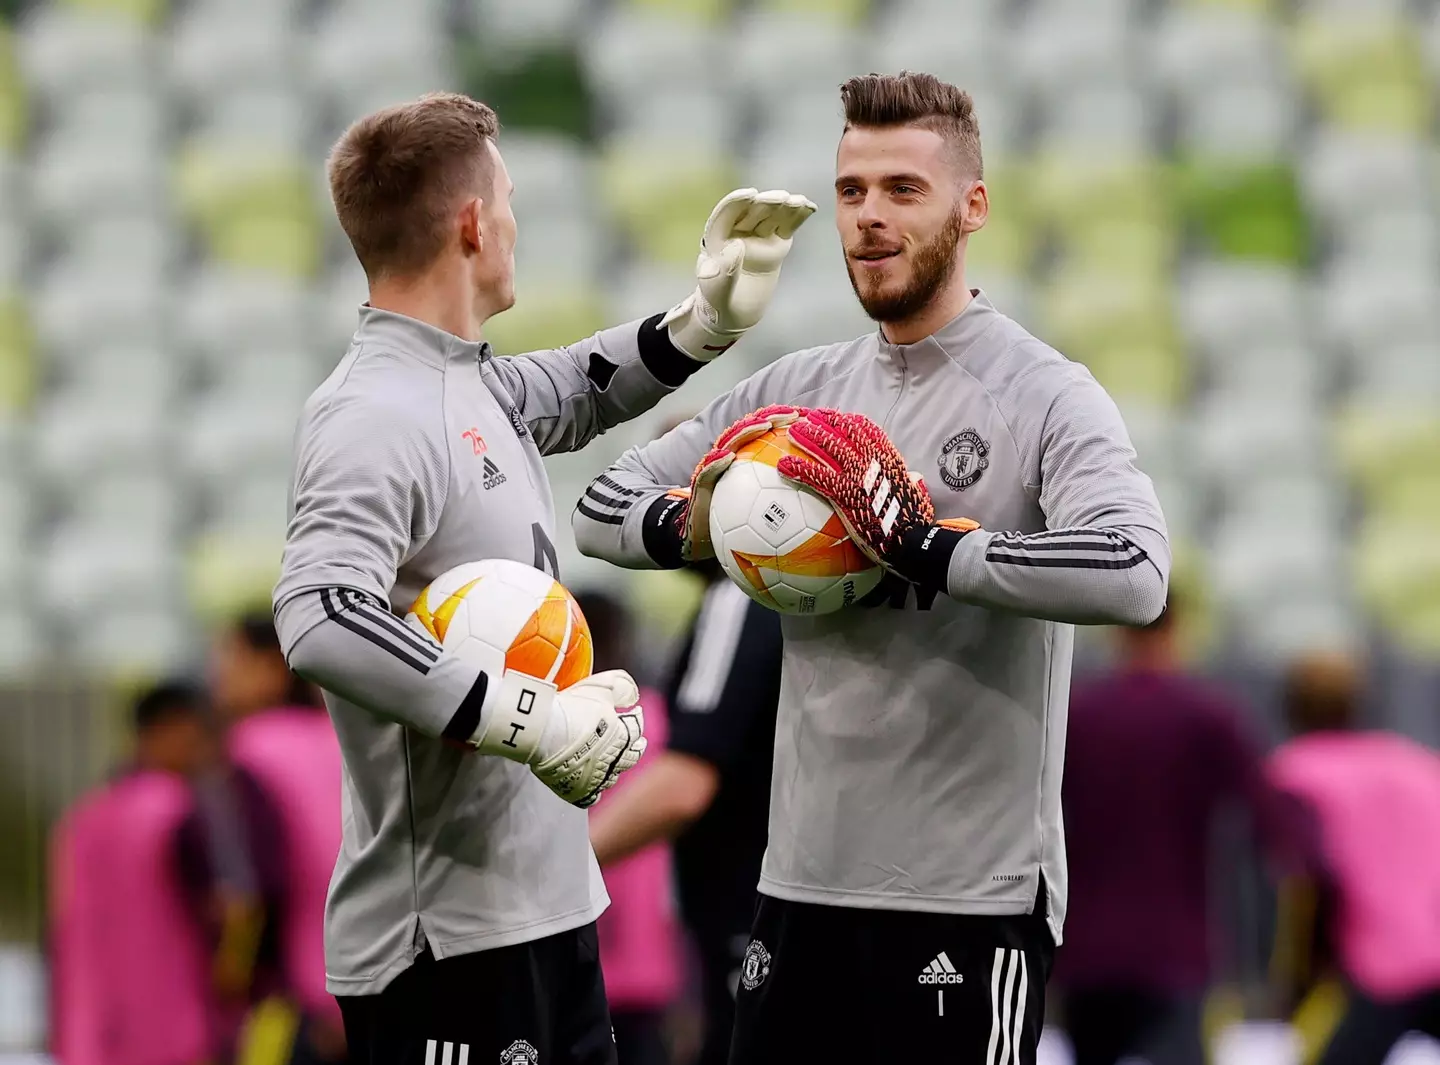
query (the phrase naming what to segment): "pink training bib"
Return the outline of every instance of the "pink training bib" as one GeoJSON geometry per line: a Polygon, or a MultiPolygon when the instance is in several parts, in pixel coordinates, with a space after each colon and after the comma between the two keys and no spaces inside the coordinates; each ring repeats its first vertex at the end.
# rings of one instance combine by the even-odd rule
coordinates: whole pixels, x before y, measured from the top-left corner
{"type": "Polygon", "coordinates": [[[238,722],[230,731],[228,743],[231,759],[255,778],[282,816],[286,877],[285,924],[281,931],[281,958],[287,990],[308,1014],[330,1020],[337,1027],[342,1023],[337,1002],[325,989],[324,918],[328,887],[341,845],[341,754],[329,715],[322,709],[288,707],[259,712],[238,722]]]}
{"type": "MultiPolygon", "coordinates": [[[[603,875],[612,904],[598,921],[601,960],[608,998],[613,1009],[658,1009],[671,1003],[679,993],[680,980],[678,931],[671,894],[671,851],[667,844],[656,844],[606,868],[603,875]]],[[[665,701],[658,692],[647,689],[640,694],[650,752],[662,751],[669,737],[665,701]]],[[[644,760],[633,770],[622,776],[611,791],[623,789],[645,771],[644,760]]]]}
{"type": "Polygon", "coordinates": [[[1279,749],[1269,761],[1268,775],[1278,789],[1300,797],[1318,815],[1323,859],[1336,882],[1338,901],[1336,943],[1346,975],[1362,990],[1379,999],[1397,999],[1440,987],[1440,756],[1418,744],[1389,732],[1323,733],[1298,738],[1279,749]]]}
{"type": "Polygon", "coordinates": [[[210,959],[201,929],[188,909],[178,877],[175,834],[193,807],[191,791],[182,779],[157,771],[129,775],[88,795],[64,817],[52,840],[52,901],[54,1052],[61,1065],[191,1065],[211,1058],[217,1049],[215,1007],[210,995],[210,959]]]}

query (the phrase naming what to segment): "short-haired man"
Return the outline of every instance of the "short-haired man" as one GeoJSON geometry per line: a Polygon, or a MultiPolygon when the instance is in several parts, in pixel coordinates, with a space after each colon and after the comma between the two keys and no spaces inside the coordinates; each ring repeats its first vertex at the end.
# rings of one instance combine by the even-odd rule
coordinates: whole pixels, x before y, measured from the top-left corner
{"type": "Polygon", "coordinates": [[[1150,481],[1140,471],[1117,408],[1088,372],[1027,333],[964,281],[964,251],[989,209],[971,97],[928,74],[856,77],[841,88],[846,120],[837,155],[837,222],[854,291],[879,331],[849,342],[796,352],[768,366],[660,440],[626,453],[581,499],[573,522],[582,551],[631,567],[677,566],[713,553],[707,537],[708,492],[738,443],[775,424],[810,457],[786,457],[780,471],[832,500],[858,545],[891,573],[870,605],[819,617],[786,617],[768,844],[759,885],[761,897],[743,969],[731,1062],[911,1060],[1027,1065],[1035,1061],[1047,977],[1064,917],[1066,878],[1059,796],[1074,623],[1149,623],[1162,611],[1171,561],[1163,519],[1150,481]]]}
{"type": "Polygon", "coordinates": [[[493,110],[461,95],[435,94],[364,117],[343,134],[328,162],[336,213],[368,277],[370,298],[348,352],[300,416],[290,529],[273,605],[290,667],[324,689],[342,751],[344,841],[326,907],[327,986],[340,1000],[352,1059],[363,1064],[502,1062],[589,1065],[615,1060],[593,923],[608,901],[588,840],[585,808],[640,756],[644,743],[634,681],[621,671],[603,672],[563,690],[474,653],[448,650],[396,617],[431,579],[461,562],[506,557],[555,572],[554,511],[541,455],[580,448],[605,429],[647,409],[759,320],[796,227],[814,210],[803,197],[741,190],[723,199],[706,226],[695,292],[670,312],[610,329],[564,349],[498,360],[480,338],[485,321],[513,305],[516,226],[493,110]]]}

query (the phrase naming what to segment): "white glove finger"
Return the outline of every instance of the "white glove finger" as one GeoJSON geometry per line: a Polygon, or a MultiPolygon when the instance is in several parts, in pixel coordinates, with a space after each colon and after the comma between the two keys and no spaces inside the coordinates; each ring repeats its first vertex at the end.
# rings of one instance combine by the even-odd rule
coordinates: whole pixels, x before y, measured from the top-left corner
{"type": "Polygon", "coordinates": [[[718,254],[722,246],[730,237],[737,223],[751,207],[758,192],[753,188],[743,188],[730,192],[718,202],[707,221],[702,240],[704,248],[713,255],[718,254]]]}
{"type": "Polygon", "coordinates": [[[594,674],[584,682],[603,689],[611,700],[611,704],[616,710],[627,709],[636,706],[639,700],[639,691],[635,681],[628,672],[619,669],[602,671],[594,674]]]}
{"type": "Polygon", "coordinates": [[[637,735],[643,735],[644,729],[644,707],[637,703],[633,708],[622,712],[621,716],[628,721],[633,721],[637,735]]]}
{"type": "Polygon", "coordinates": [[[798,229],[817,209],[815,204],[803,196],[796,195],[790,197],[786,204],[784,214],[776,230],[777,235],[786,238],[791,238],[798,229]]]}
{"type": "Polygon", "coordinates": [[[755,195],[749,208],[736,224],[733,232],[737,234],[763,236],[768,234],[761,231],[761,227],[766,225],[783,205],[788,197],[787,193],[777,190],[773,190],[755,195]]]}

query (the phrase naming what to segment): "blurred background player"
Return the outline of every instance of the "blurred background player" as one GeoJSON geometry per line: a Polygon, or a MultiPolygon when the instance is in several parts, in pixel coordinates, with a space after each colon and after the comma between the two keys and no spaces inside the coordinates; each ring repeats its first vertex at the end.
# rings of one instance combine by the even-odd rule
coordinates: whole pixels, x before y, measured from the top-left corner
{"type": "MultiPolygon", "coordinates": [[[[344,1035],[338,1004],[325,988],[323,928],[325,897],[341,844],[341,758],[334,730],[316,688],[289,671],[269,612],[243,615],[220,634],[211,657],[210,684],[214,706],[226,730],[226,747],[231,761],[254,777],[278,815],[279,847],[285,873],[276,916],[281,987],[259,1018],[272,1025],[270,1039],[291,1046],[291,1063],[343,1061],[344,1035]]],[[[266,1038],[259,1030],[251,1038],[266,1038]]]]}
{"type": "Polygon", "coordinates": [[[1284,1003],[1301,1004],[1296,1024],[1309,1043],[1307,1058],[1323,1065],[1380,1065],[1409,1031],[1440,1038],[1440,850],[1440,761],[1435,751],[1390,731],[1362,729],[1361,676],[1357,661],[1347,654],[1307,654],[1292,667],[1286,688],[1287,721],[1295,737],[1269,756],[1267,778],[1293,804],[1300,831],[1302,866],[1283,891],[1275,969],[1284,1003]]]}
{"type": "Polygon", "coordinates": [[[81,798],[57,826],[52,841],[50,924],[52,980],[53,1053],[65,1065],[151,1065],[216,1061],[228,1052],[225,1007],[212,980],[213,944],[209,929],[195,910],[180,858],[182,829],[197,814],[192,779],[214,759],[214,738],[204,717],[203,693],[188,684],[171,682],[146,690],[133,704],[134,750],[132,761],[112,781],[81,798]]]}
{"type": "MultiPolygon", "coordinates": [[[[670,1060],[669,1012],[680,997],[682,950],[672,899],[672,853],[666,841],[657,840],[628,854],[623,861],[602,867],[611,905],[597,922],[601,960],[620,1065],[666,1065],[670,1060]]],[[[597,590],[575,593],[591,631],[596,669],[620,668],[636,674],[633,622],[625,605],[614,596],[597,590]]],[[[668,705],[664,694],[642,686],[640,703],[645,709],[647,748],[643,765],[624,775],[607,794],[604,806],[637,788],[657,758],[662,757],[668,742],[668,705]]],[[[592,828],[601,808],[598,803],[590,812],[592,828]]]]}
{"type": "Polygon", "coordinates": [[[930,74],[851,77],[840,89],[844,114],[834,181],[837,228],[857,300],[879,328],[849,341],[796,351],[760,370],[661,439],[630,450],[585,490],[572,519],[577,543],[585,553],[631,568],[677,568],[709,556],[708,490],[745,436],[780,425],[809,458],[780,458],[778,471],[831,501],[860,548],[888,571],[891,587],[872,608],[784,619],[784,659],[769,826],[751,941],[743,963],[730,1060],[749,1065],[813,1057],[986,1056],[1032,1065],[1038,1048],[1049,972],[1065,916],[1066,873],[1060,790],[1074,623],[1148,624],[1162,612],[1171,559],[1163,516],[1113,401],[1087,371],[1032,336],[965,281],[965,249],[989,215],[973,98],[930,74]],[[841,992],[833,976],[865,958],[864,991],[841,992]]]}
{"type": "Polygon", "coordinates": [[[1219,818],[1237,804],[1256,815],[1265,804],[1258,745],[1247,706],[1185,669],[1178,643],[1185,613],[1172,592],[1163,615],[1145,627],[1116,629],[1119,660],[1112,672],[1077,683],[1071,692],[1063,796],[1070,883],[1070,906],[1065,947],[1058,953],[1054,982],[1060,988],[1075,1065],[1113,1065],[1132,1056],[1156,1065],[1205,1065],[1202,1025],[1204,998],[1212,982],[1211,945],[1229,938],[1215,935],[1212,856],[1219,818]]]}
{"type": "Polygon", "coordinates": [[[728,1057],[740,973],[755,908],[756,891],[766,839],[782,649],[779,615],[750,599],[712,562],[699,565],[708,585],[700,606],[684,637],[666,683],[666,704],[672,709],[667,749],[648,752],[643,766],[591,813],[591,838],[607,881],[632,858],[662,840],[674,840],[676,882],[681,913],[699,956],[704,1038],[697,1065],[724,1065],[728,1057]]]}
{"type": "Polygon", "coordinates": [[[762,317],[796,229],[815,208],[801,196],[742,188],[722,198],[706,224],[692,292],[678,305],[558,349],[499,359],[481,337],[487,321],[514,306],[517,227],[493,109],[459,94],[433,94],[362,117],[335,143],[327,169],[336,216],[365,272],[370,292],[349,350],[299,418],[289,531],[273,600],[282,646],[294,671],[324,688],[344,764],[344,838],[326,909],[327,987],[340,998],[349,1055],[362,1064],[433,1063],[434,1054],[539,1059],[550,1065],[613,1063],[615,1051],[593,923],[609,903],[588,840],[585,809],[639,758],[645,745],[635,680],[621,670],[600,671],[562,690],[505,666],[504,653],[472,640],[450,649],[397,617],[432,579],[457,565],[487,558],[512,558],[556,575],[554,506],[541,456],[578,450],[605,430],[646,410],[729,347],[762,317]]]}

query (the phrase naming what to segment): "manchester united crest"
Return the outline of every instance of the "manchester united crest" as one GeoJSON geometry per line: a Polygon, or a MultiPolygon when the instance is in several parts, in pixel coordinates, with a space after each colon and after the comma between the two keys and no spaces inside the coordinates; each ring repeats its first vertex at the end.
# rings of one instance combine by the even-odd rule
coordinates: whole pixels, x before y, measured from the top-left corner
{"type": "Polygon", "coordinates": [[[771,955],[759,940],[752,940],[746,948],[741,967],[741,983],[748,990],[754,990],[764,981],[770,970],[771,955]]]}
{"type": "Polygon", "coordinates": [[[956,491],[962,491],[975,484],[988,467],[989,444],[983,440],[975,429],[968,428],[948,439],[943,447],[939,460],[940,475],[946,485],[956,491]]]}
{"type": "Polygon", "coordinates": [[[501,1065],[538,1065],[539,1060],[538,1052],[535,1047],[524,1040],[515,1040],[501,1055],[500,1059],[501,1065]]]}

